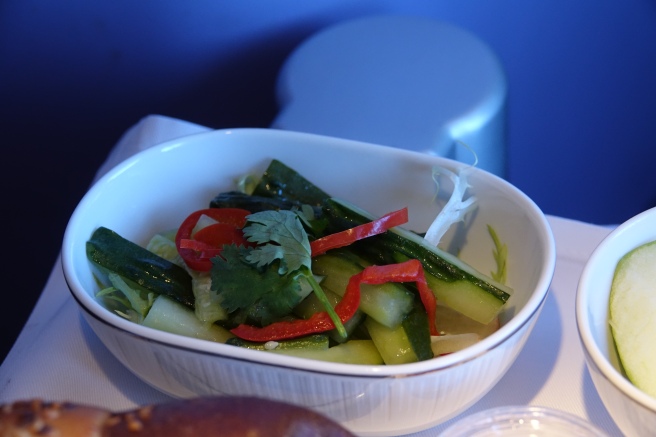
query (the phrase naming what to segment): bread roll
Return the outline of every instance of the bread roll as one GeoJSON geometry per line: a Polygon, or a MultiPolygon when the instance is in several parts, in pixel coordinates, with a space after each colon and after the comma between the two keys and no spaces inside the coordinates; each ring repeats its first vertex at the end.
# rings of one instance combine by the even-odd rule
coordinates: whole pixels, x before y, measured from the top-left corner
{"type": "Polygon", "coordinates": [[[133,410],[116,413],[90,406],[68,403],[43,402],[39,400],[23,401],[2,405],[0,411],[0,437],[27,437],[31,436],[50,437],[136,437],[144,436],[161,437],[264,437],[319,436],[344,437],[353,435],[339,424],[314,411],[281,402],[252,397],[208,397],[188,400],[178,400],[167,403],[146,406],[133,410]]]}

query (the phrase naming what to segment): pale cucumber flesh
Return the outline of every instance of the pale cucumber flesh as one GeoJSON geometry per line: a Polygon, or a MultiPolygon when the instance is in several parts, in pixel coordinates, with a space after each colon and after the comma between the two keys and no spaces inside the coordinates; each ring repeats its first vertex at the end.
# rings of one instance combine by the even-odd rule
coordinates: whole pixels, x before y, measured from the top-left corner
{"type": "Polygon", "coordinates": [[[165,296],[159,295],[154,302],[142,324],[151,328],[176,334],[215,342],[224,343],[233,336],[229,331],[215,324],[202,322],[195,315],[194,311],[165,296]]]}
{"type": "Polygon", "coordinates": [[[415,353],[405,330],[402,325],[392,328],[386,326],[378,322],[372,318],[367,318],[364,323],[371,338],[386,365],[411,363],[419,361],[415,353]]]}
{"type": "Polygon", "coordinates": [[[274,353],[324,361],[351,364],[374,365],[384,364],[382,358],[372,340],[351,340],[348,342],[337,345],[324,350],[300,349],[287,349],[267,351],[274,353]]]}

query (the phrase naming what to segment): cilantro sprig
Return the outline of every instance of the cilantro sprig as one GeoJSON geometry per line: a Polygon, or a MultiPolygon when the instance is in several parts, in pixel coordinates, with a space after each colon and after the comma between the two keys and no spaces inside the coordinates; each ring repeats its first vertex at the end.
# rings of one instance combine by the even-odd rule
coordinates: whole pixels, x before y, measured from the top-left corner
{"type": "Polygon", "coordinates": [[[270,264],[276,260],[280,260],[279,274],[284,275],[288,273],[303,270],[311,271],[311,250],[308,237],[296,213],[288,210],[268,210],[249,215],[243,231],[247,240],[259,245],[250,252],[246,259],[250,263],[260,267],[270,264]]]}
{"type": "Polygon", "coordinates": [[[307,234],[296,211],[282,210],[276,211],[270,210],[255,213],[248,216],[246,225],[243,229],[244,235],[249,242],[256,243],[255,247],[225,246],[221,256],[213,259],[212,278],[212,287],[219,295],[222,300],[222,304],[228,312],[238,312],[259,318],[262,324],[267,324],[276,318],[286,315],[302,298],[300,281],[307,281],[316,295],[323,305],[341,336],[346,337],[346,331],[342,323],[313,274],[311,268],[311,249],[307,234]]]}

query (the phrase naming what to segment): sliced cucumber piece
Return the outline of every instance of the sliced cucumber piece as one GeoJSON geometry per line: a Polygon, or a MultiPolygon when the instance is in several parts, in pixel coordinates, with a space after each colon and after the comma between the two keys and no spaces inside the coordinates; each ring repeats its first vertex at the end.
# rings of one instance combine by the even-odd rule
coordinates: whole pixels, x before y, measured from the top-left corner
{"type": "Polygon", "coordinates": [[[129,302],[129,306],[140,315],[142,319],[146,316],[155,298],[155,294],[143,289],[132,282],[124,280],[121,276],[111,271],[108,275],[108,279],[113,286],[122,293],[129,302]]]}
{"type": "Polygon", "coordinates": [[[255,342],[250,342],[237,337],[230,338],[226,343],[235,346],[264,351],[280,351],[292,349],[299,350],[299,349],[308,350],[327,350],[329,347],[329,339],[327,335],[321,334],[307,336],[294,339],[279,341],[271,341],[263,343],[255,342]]]}
{"type": "Polygon", "coordinates": [[[86,246],[87,256],[93,265],[97,267],[105,274],[109,272],[115,272],[123,278],[134,282],[140,286],[157,294],[165,295],[191,308],[194,304],[194,298],[191,283],[191,277],[183,268],[124,238],[115,232],[101,226],[92,235],[86,246]]]}
{"type": "Polygon", "coordinates": [[[410,344],[418,360],[419,361],[427,360],[435,357],[431,348],[431,338],[428,317],[425,309],[421,303],[416,302],[412,310],[402,322],[402,326],[408,338],[410,344]]]}
{"type": "Polygon", "coordinates": [[[325,350],[293,349],[274,350],[273,353],[283,354],[303,358],[332,362],[350,364],[375,365],[385,364],[377,348],[371,340],[349,340],[351,341],[331,347],[325,350]]]}
{"type": "MultiPolygon", "coordinates": [[[[196,316],[200,321],[212,323],[228,319],[228,314],[220,304],[217,294],[211,290],[211,278],[208,272],[201,272],[192,270],[188,268],[179,254],[174,240],[176,232],[174,230],[169,232],[155,234],[150,240],[146,248],[150,251],[185,269],[189,274],[191,278],[192,291],[194,296],[194,305],[196,316]]],[[[212,218],[208,219],[216,223],[212,218]]]]}
{"type": "Polygon", "coordinates": [[[400,325],[394,328],[390,328],[382,324],[371,318],[367,318],[364,323],[372,340],[386,365],[411,363],[419,360],[415,353],[404,327],[400,325]]]}
{"type": "Polygon", "coordinates": [[[197,273],[193,276],[192,283],[192,287],[195,298],[195,313],[197,318],[203,322],[213,323],[219,321],[223,321],[228,319],[228,312],[220,305],[220,299],[216,292],[211,289],[212,282],[211,277],[208,273],[197,273]]]}
{"type": "Polygon", "coordinates": [[[438,300],[458,312],[469,318],[482,324],[488,324],[496,320],[505,302],[496,298],[495,296],[482,290],[474,284],[465,280],[449,281],[443,281],[430,274],[426,274],[426,281],[438,300]]]}
{"type": "Polygon", "coordinates": [[[278,160],[273,159],[263,174],[258,184],[255,188],[252,194],[267,197],[277,198],[285,200],[289,200],[305,204],[312,205],[321,206],[330,196],[296,171],[278,160]]]}
{"type": "MultiPolygon", "coordinates": [[[[376,285],[364,284],[360,285],[361,298],[360,307],[361,311],[385,326],[392,327],[399,327],[406,315],[412,310],[414,299],[414,294],[398,283],[387,283],[376,285]]],[[[352,276],[362,271],[363,267],[346,257],[327,254],[315,258],[312,263],[313,273],[324,276],[321,286],[343,296],[349,281],[352,276]]]]}
{"type": "Polygon", "coordinates": [[[155,300],[148,314],[144,319],[142,323],[144,326],[180,335],[217,342],[224,343],[230,338],[234,337],[229,331],[215,324],[202,322],[197,319],[193,310],[176,302],[166,296],[160,295],[155,300]]]}
{"type": "Polygon", "coordinates": [[[186,265],[178,252],[174,241],[175,233],[171,235],[168,233],[158,233],[152,237],[146,247],[146,249],[179,266],[186,269],[186,265]]]}

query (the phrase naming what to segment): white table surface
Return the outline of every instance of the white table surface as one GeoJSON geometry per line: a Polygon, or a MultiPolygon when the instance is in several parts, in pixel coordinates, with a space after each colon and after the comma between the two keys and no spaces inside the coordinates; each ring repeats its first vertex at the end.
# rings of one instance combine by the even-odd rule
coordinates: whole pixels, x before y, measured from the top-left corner
{"type": "MultiPolygon", "coordinates": [[[[65,284],[60,264],[57,259],[47,283],[32,313],[13,347],[0,367],[0,403],[23,399],[65,400],[95,405],[114,410],[130,409],[143,404],[167,401],[169,397],[145,384],[120,364],[100,342],[84,321],[65,284]]],[[[531,405],[551,407],[572,413],[590,421],[613,437],[621,435],[598,397],[585,365],[574,318],[574,309],[576,286],[585,262],[598,243],[610,232],[610,228],[549,216],[557,247],[557,263],[549,295],[539,319],[525,347],[505,376],[488,394],[462,416],[494,407],[510,405],[531,405]]],[[[204,127],[167,117],[149,116],[131,128],[117,144],[98,174],[102,173],[133,153],[163,141],[203,131],[204,127]]],[[[434,436],[451,422],[419,433],[413,436],[434,436]]]]}

